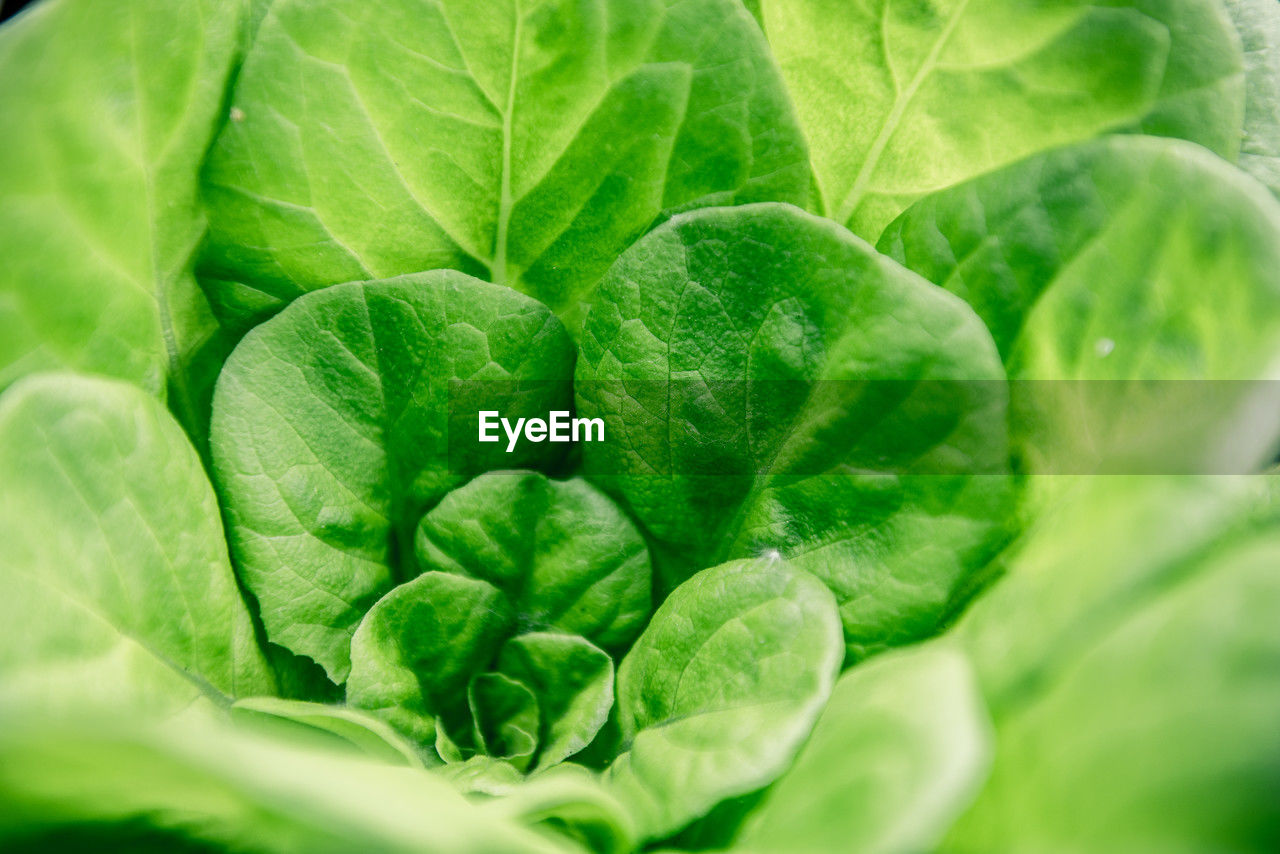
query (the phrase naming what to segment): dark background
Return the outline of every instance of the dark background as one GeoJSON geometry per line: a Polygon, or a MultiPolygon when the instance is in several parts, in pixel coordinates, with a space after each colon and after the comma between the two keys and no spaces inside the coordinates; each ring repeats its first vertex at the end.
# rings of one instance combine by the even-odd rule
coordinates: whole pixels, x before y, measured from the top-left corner
{"type": "Polygon", "coordinates": [[[34,0],[0,0],[0,22],[17,13],[22,8],[31,4],[34,0]]]}

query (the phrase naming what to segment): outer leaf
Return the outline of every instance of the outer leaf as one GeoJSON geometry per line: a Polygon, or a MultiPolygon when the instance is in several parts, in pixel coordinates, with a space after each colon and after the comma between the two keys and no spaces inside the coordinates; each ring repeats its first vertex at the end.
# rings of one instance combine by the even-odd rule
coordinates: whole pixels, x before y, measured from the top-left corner
{"type": "Polygon", "coordinates": [[[414,538],[420,568],[450,571],[485,580],[505,591],[516,610],[521,631],[548,630],[580,635],[607,649],[624,648],[638,633],[650,610],[650,559],[643,539],[633,524],[608,497],[582,479],[554,481],[534,472],[499,472],[482,475],[450,493],[422,519],[414,538]]]}
{"type": "Polygon", "coordinates": [[[202,697],[223,705],[236,695],[269,693],[275,689],[229,565],[215,498],[196,452],[176,422],[156,399],[123,382],[47,373],[22,380],[0,397],[0,573],[4,595],[0,597],[0,706],[72,711],[88,699],[155,714],[175,711],[202,697]]]}
{"type": "Polygon", "coordinates": [[[989,334],[965,304],[876,253],[838,226],[779,204],[694,212],[675,218],[634,245],[602,281],[585,327],[576,387],[580,413],[605,419],[609,441],[584,445],[586,471],[620,494],[662,549],[663,585],[670,587],[708,563],[776,551],[821,578],[837,594],[848,643],[856,655],[935,632],[953,592],[974,566],[984,563],[1000,533],[1008,499],[1003,374],[989,334]]]}
{"type": "Polygon", "coordinates": [[[269,697],[252,697],[236,701],[231,710],[233,718],[251,725],[274,726],[287,735],[315,736],[327,743],[342,743],[366,755],[393,764],[423,768],[422,757],[414,747],[380,719],[353,709],[318,703],[269,697]]]}
{"type": "Polygon", "coordinates": [[[748,851],[799,854],[856,851],[862,854],[905,854],[933,850],[949,826],[975,795],[988,770],[990,746],[989,722],[967,661],[955,651],[935,646],[880,657],[848,672],[839,681],[811,736],[792,767],[769,790],[762,805],[752,813],[736,843],[748,851]]]}
{"type": "Polygon", "coordinates": [[[530,633],[513,639],[503,648],[498,661],[498,671],[515,679],[533,691],[541,714],[540,745],[537,760],[539,766],[545,767],[556,764],[586,747],[605,723],[614,702],[614,669],[612,659],[603,651],[581,637],[546,633],[530,633]]]}
{"type": "Polygon", "coordinates": [[[188,370],[217,330],[190,271],[192,255],[205,230],[196,192],[199,168],[219,122],[222,95],[239,44],[242,4],[215,0],[128,0],[116,3],[49,0],[0,30],[0,182],[0,367],[0,389],[25,373],[67,367],[122,378],[160,395],[169,386],[171,404],[189,428],[204,424],[212,375],[189,377],[188,370]]]}
{"type": "Polygon", "coordinates": [[[617,678],[620,721],[627,749],[609,769],[606,782],[636,817],[642,837],[665,837],[726,799],[751,792],[773,781],[791,762],[829,696],[842,657],[838,616],[830,593],[816,579],[779,559],[731,562],[697,574],[669,596],[622,664],[617,678]]]}
{"type": "MultiPolygon", "coordinates": [[[[568,379],[573,363],[573,348],[561,325],[546,308],[514,292],[446,270],[377,283],[353,283],[312,295],[248,335],[231,357],[220,380],[214,404],[213,443],[215,469],[225,502],[233,548],[245,581],[262,606],[264,624],[271,640],[318,661],[336,682],[348,676],[350,637],[367,608],[411,572],[396,559],[411,548],[413,529],[423,511],[489,461],[448,454],[451,380],[498,381],[491,404],[513,418],[569,408],[565,383],[539,384],[528,381],[568,379]]],[[[525,445],[536,450],[498,455],[508,462],[549,460],[563,445],[525,445]]]]}
{"type": "MultiPolygon", "coordinates": [[[[968,300],[988,323],[1013,380],[1240,380],[1274,378],[1280,326],[1280,205],[1251,179],[1194,145],[1155,138],[1115,137],[1048,153],[922,200],[886,231],[879,248],[968,300]]],[[[1274,419],[1242,412],[1252,396],[1272,389],[1244,383],[1152,386],[1150,402],[1130,393],[1108,398],[1108,384],[1014,383],[1017,436],[1029,471],[1054,471],[1082,460],[1133,457],[1169,467],[1184,459],[1191,470],[1236,471],[1255,465],[1274,440],[1274,419]],[[1067,407],[1075,393],[1086,399],[1079,419],[1067,407]],[[1162,403],[1158,395],[1181,392],[1193,398],[1162,403]]]]}
{"type": "Polygon", "coordinates": [[[612,260],[663,212],[699,204],[765,200],[804,201],[809,180],[804,145],[760,31],[737,0],[615,0],[529,4],[512,0],[481,6],[456,0],[329,0],[323,3],[280,0],[264,20],[232,97],[242,119],[229,125],[213,151],[205,176],[215,234],[205,268],[214,279],[245,282],[280,300],[340,281],[377,278],[438,267],[453,267],[519,288],[569,316],[577,313],[581,298],[612,260]]]}
{"type": "Polygon", "coordinates": [[[462,854],[547,854],[577,850],[520,828],[499,812],[471,805],[445,782],[417,769],[397,768],[346,755],[190,722],[158,732],[95,719],[91,726],[51,726],[46,722],[8,720],[0,730],[0,839],[6,844],[46,832],[69,828],[83,828],[89,846],[110,845],[113,831],[120,828],[131,851],[129,829],[150,831],[156,851],[188,850],[184,842],[238,851],[376,852],[462,854]]]}
{"type": "Polygon", "coordinates": [[[1274,794],[1280,781],[1280,640],[1274,628],[1280,593],[1275,567],[1280,559],[1280,530],[1251,530],[1251,507],[1236,516],[1239,530],[1205,543],[1205,525],[1189,504],[1175,516],[1158,513],[1189,493],[1211,508],[1220,531],[1223,505],[1205,501],[1204,485],[1145,479],[1128,504],[1102,500],[1108,493],[1087,492],[1070,512],[1077,519],[1091,517],[1105,538],[1080,538],[1078,527],[1052,527],[1040,534],[988,605],[967,620],[965,638],[992,687],[998,745],[991,780],[974,806],[953,831],[944,850],[981,852],[1049,850],[1067,852],[1274,850],[1280,818],[1274,794]],[[1013,613],[1053,615],[1048,632],[1027,633],[995,624],[1013,613]],[[1118,533],[1130,554],[1156,545],[1162,561],[1109,566],[1118,533]],[[1046,654],[1033,671],[1024,666],[1023,640],[1046,654]],[[1190,522],[1195,534],[1188,538],[1179,529],[1190,522]],[[1014,639],[1013,647],[998,644],[1001,635],[1014,639]]]}
{"type": "Polygon", "coordinates": [[[1239,162],[1240,166],[1272,189],[1273,193],[1280,194],[1280,4],[1271,0],[1223,0],[1241,39],[1244,51],[1246,75],[1246,93],[1243,137],[1239,162]]]}
{"type": "Polygon", "coordinates": [[[423,744],[431,744],[436,734],[435,717],[465,710],[465,694],[472,675],[484,670],[515,623],[513,614],[502,593],[485,582],[440,572],[428,572],[398,587],[380,600],[365,616],[351,644],[351,674],[347,684],[347,699],[351,705],[374,712],[423,744]]]}
{"type": "Polygon", "coordinates": [[[944,0],[930,3],[850,2],[843,0],[763,0],[765,27],[811,146],[815,173],[824,211],[872,241],[895,216],[917,198],[1031,154],[1127,126],[1199,142],[1234,160],[1238,149],[1244,110],[1243,55],[1229,18],[1217,0],[1129,0],[1026,3],[1015,0],[944,0]]]}

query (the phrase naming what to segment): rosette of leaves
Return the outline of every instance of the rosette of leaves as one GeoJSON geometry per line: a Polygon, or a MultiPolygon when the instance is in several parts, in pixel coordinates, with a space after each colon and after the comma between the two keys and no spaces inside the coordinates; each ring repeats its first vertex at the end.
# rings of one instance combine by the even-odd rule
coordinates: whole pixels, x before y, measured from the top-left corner
{"type": "Polygon", "coordinates": [[[347,698],[350,705],[373,712],[450,763],[481,754],[507,761],[520,770],[555,764],[587,746],[606,721],[614,700],[614,666],[610,651],[626,647],[639,632],[650,611],[650,567],[647,549],[638,531],[607,497],[581,479],[554,481],[532,471],[486,473],[448,495],[420,521],[414,548],[421,575],[391,590],[370,609],[354,635],[347,698]]]}

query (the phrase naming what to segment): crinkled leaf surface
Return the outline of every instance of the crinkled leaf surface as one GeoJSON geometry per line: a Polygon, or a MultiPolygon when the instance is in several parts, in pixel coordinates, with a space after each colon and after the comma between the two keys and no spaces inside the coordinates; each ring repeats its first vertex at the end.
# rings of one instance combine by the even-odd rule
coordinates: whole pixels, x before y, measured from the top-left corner
{"type": "Polygon", "coordinates": [[[832,595],[816,578],[777,558],[731,562],[699,573],[680,586],[664,602],[619,668],[618,705],[625,750],[607,771],[606,782],[636,818],[642,837],[665,837],[724,800],[755,791],[771,782],[789,765],[828,698],[842,659],[840,625],[832,595]]]}
{"type": "Polygon", "coordinates": [[[771,787],[735,842],[746,851],[788,854],[827,854],[834,851],[856,851],[862,854],[909,854],[933,850],[953,821],[969,804],[985,779],[990,759],[990,725],[969,664],[963,655],[936,644],[889,654],[852,669],[839,679],[812,735],[790,769],[771,787]]]}
{"type": "Polygon", "coordinates": [[[1038,151],[1124,128],[1190,139],[1234,160],[1239,147],[1244,110],[1244,61],[1239,40],[1219,0],[1130,0],[1027,3],[1016,0],[946,0],[928,3],[850,2],[844,0],[763,0],[765,28],[808,139],[823,211],[871,241],[912,200],[1038,151]]]}
{"type": "Polygon", "coordinates": [[[521,289],[569,316],[577,313],[582,296],[613,259],[664,211],[702,204],[776,200],[804,203],[809,181],[805,147],[760,29],[736,0],[604,0],[598,3],[505,1],[494,3],[405,0],[279,0],[264,19],[232,95],[238,118],[220,135],[204,174],[214,238],[202,268],[211,279],[241,282],[280,300],[336,282],[384,277],[438,267],[452,267],[521,289]]]}
{"type": "Polygon", "coordinates": [[[272,692],[275,684],[260,651],[230,566],[214,494],[197,455],[180,426],[155,398],[124,382],[54,372],[21,379],[0,397],[0,570],[4,594],[0,599],[0,706],[73,711],[84,701],[102,702],[153,715],[176,711],[202,698],[226,705],[234,696],[272,692]]]}
{"type": "Polygon", "coordinates": [[[534,694],[540,714],[538,765],[544,767],[553,765],[585,748],[605,723],[614,702],[614,665],[609,655],[581,636],[537,632],[513,638],[501,651],[498,661],[498,672],[516,679],[534,694]]]}
{"type": "Polygon", "coordinates": [[[1276,726],[1280,697],[1280,640],[1273,617],[1280,609],[1280,532],[1274,521],[1259,530],[1253,507],[1234,499],[1232,486],[1147,478],[1123,483],[1129,502],[1101,501],[1115,485],[1085,491],[1062,525],[1043,529],[1004,582],[967,619],[961,639],[971,649],[984,683],[990,685],[998,744],[991,779],[970,812],[954,827],[944,851],[1273,851],[1280,814],[1275,796],[1280,777],[1280,729],[1276,726]],[[1188,512],[1169,518],[1170,495],[1189,496],[1210,514],[1208,523],[1188,512]],[[1159,560],[1115,561],[1111,549],[1118,544],[1130,553],[1155,546],[1159,560]],[[1064,524],[1086,518],[1103,535],[1095,540],[1064,524]],[[1047,632],[1027,618],[1008,623],[1010,614],[1050,616],[1047,632]],[[1024,662],[1038,651],[1043,657],[1032,670],[1024,662]],[[1205,529],[1217,526],[1220,536],[1209,540],[1205,529]],[[1180,533],[1178,522],[1192,530],[1191,537],[1180,533]],[[1234,502],[1236,530],[1229,524],[1234,502]]]}
{"type": "Polygon", "coordinates": [[[1145,137],[1112,137],[1047,153],[921,200],[886,230],[879,247],[920,274],[962,296],[986,319],[1014,382],[1015,432],[1029,471],[1052,471],[1084,460],[1133,457],[1172,467],[1184,459],[1191,470],[1236,471],[1256,463],[1274,442],[1274,417],[1254,418],[1245,408],[1250,395],[1273,393],[1269,386],[1187,383],[1198,380],[1248,380],[1274,377],[1280,340],[1280,206],[1260,185],[1199,147],[1178,141],[1145,137]],[[1151,400],[1140,400],[1137,387],[1088,381],[1180,381],[1147,387],[1151,400]],[[1067,407],[1076,392],[1087,399],[1078,417],[1067,407]],[[1191,404],[1174,397],[1162,404],[1160,395],[1193,394],[1191,404]]]}
{"type": "Polygon", "coordinates": [[[0,163],[0,388],[27,372],[68,368],[119,377],[162,396],[168,384],[171,405],[190,429],[203,423],[214,372],[191,371],[218,330],[191,273],[192,256],[205,230],[197,194],[199,167],[219,122],[223,94],[240,39],[242,4],[215,0],[126,0],[114,4],[49,0],[0,30],[0,163]]]}
{"type": "Polygon", "coordinates": [[[651,562],[642,536],[610,498],[581,478],[558,481],[528,470],[485,473],[447,495],[423,517],[414,538],[420,569],[454,572],[482,579],[504,590],[515,611],[521,632],[549,630],[578,635],[608,650],[623,649],[638,633],[650,611],[651,562]]]}
{"type": "Polygon", "coordinates": [[[777,552],[821,578],[837,594],[849,647],[859,653],[933,633],[957,585],[990,555],[1009,505],[1003,373],[988,331],[964,303],[877,253],[842,228],[786,205],[756,205],[692,212],[673,219],[632,246],[602,281],[584,327],[576,384],[579,413],[605,419],[609,441],[584,445],[587,473],[622,497],[658,545],[664,586],[672,587],[698,568],[727,559],[777,552]]]}
{"type": "Polygon", "coordinates": [[[1280,194],[1280,4],[1269,0],[1223,0],[1241,40],[1244,51],[1246,75],[1246,92],[1243,139],[1241,145],[1239,165],[1272,189],[1273,193],[1280,194]]]}
{"type": "Polygon", "coordinates": [[[435,737],[435,719],[447,713],[457,726],[457,713],[465,709],[466,693],[472,677],[486,668],[514,626],[514,615],[503,594],[487,582],[442,572],[427,572],[396,588],[379,600],[363,619],[351,644],[351,674],[346,686],[348,703],[379,715],[421,743],[431,744],[435,737]]]}
{"type": "Polygon", "coordinates": [[[423,760],[416,748],[380,719],[355,709],[334,705],[272,697],[249,697],[237,701],[231,708],[232,718],[246,725],[262,728],[271,728],[287,737],[311,737],[330,745],[337,743],[349,746],[361,754],[392,764],[423,768],[423,760]]]}
{"type": "MultiPolygon", "coordinates": [[[[567,386],[557,381],[571,376],[574,350],[560,322],[543,306],[511,290],[477,281],[455,271],[437,271],[374,283],[350,283],[308,296],[246,336],[229,359],[215,394],[212,439],[215,471],[224,502],[233,550],[245,582],[259,602],[269,639],[319,662],[337,683],[348,676],[350,638],[364,612],[399,581],[414,574],[408,566],[414,528],[424,511],[476,470],[493,467],[492,460],[448,453],[452,380],[492,381],[497,390],[488,402],[513,419],[569,407],[567,386]]],[[[513,454],[496,453],[505,463],[533,464],[554,459],[564,446],[526,443],[513,454]]]]}

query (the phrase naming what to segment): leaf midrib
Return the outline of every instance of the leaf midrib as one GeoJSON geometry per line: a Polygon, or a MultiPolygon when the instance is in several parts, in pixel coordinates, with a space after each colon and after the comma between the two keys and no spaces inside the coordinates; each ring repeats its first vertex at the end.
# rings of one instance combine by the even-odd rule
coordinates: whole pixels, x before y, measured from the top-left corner
{"type": "Polygon", "coordinates": [[[876,169],[889,141],[895,133],[913,99],[924,82],[933,72],[943,51],[948,44],[971,0],[962,0],[957,6],[906,89],[898,94],[893,107],[886,117],[861,166],[852,186],[838,208],[836,219],[843,224],[849,223],[853,213],[866,191],[866,186],[876,169]]]}

